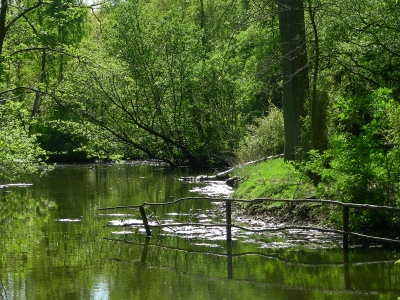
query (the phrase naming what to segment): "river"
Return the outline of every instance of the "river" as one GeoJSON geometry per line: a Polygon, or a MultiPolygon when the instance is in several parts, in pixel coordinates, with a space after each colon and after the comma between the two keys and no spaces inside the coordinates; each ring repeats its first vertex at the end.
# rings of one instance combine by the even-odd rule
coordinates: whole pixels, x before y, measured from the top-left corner
{"type": "MultiPolygon", "coordinates": [[[[394,263],[400,258],[400,252],[379,247],[351,249],[344,254],[336,237],[324,234],[296,232],[275,234],[246,233],[238,230],[233,232],[232,243],[225,240],[224,228],[210,227],[164,227],[153,229],[151,238],[147,238],[143,226],[134,226],[142,219],[138,210],[126,208],[103,210],[98,208],[170,202],[184,197],[207,196],[226,196],[231,190],[222,184],[185,182],[178,179],[183,176],[195,176],[206,172],[184,168],[173,170],[162,166],[131,162],[122,164],[76,165],[61,165],[42,178],[31,178],[28,186],[13,186],[0,189],[0,299],[91,299],[96,300],[117,299],[227,299],[231,300],[256,299],[396,299],[400,296],[400,266],[394,263]]],[[[149,222],[161,224],[176,223],[216,223],[224,221],[224,204],[220,202],[200,201],[185,201],[170,206],[146,207],[149,222]]],[[[262,223],[263,220],[252,220],[248,223],[262,223]]]]}

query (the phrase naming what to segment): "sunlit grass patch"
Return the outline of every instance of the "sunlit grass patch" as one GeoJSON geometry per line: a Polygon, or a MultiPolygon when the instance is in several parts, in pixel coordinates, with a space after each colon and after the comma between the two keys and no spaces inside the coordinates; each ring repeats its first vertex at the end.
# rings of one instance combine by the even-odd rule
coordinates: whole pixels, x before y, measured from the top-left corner
{"type": "MultiPolygon", "coordinates": [[[[313,186],[310,180],[303,174],[298,171],[290,163],[285,163],[283,159],[279,158],[280,159],[274,159],[254,165],[246,166],[235,170],[235,176],[241,176],[241,182],[237,189],[236,188],[233,194],[233,198],[253,199],[262,197],[280,199],[289,199],[308,198],[313,195],[313,186]]],[[[279,203],[271,203],[270,206],[277,206],[282,205],[279,203]]]]}

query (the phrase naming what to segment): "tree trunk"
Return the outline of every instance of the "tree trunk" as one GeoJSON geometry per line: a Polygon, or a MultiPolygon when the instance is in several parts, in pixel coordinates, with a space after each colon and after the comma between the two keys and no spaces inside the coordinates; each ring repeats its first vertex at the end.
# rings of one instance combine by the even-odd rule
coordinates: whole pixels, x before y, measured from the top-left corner
{"type": "MultiPolygon", "coordinates": [[[[64,56],[63,53],[60,53],[59,66],[58,82],[60,83],[63,79],[63,66],[64,62],[63,60],[64,56]]],[[[59,26],[59,37],[60,43],[63,49],[64,47],[64,26],[59,26]]]]}
{"type": "MultiPolygon", "coordinates": [[[[31,113],[30,120],[31,122],[33,119],[36,115],[39,109],[40,100],[41,96],[41,86],[39,86],[38,89],[35,94],[35,97],[31,113]]],[[[44,83],[45,79],[45,71],[46,65],[45,67],[46,61],[46,51],[44,48],[42,51],[41,70],[40,76],[39,79],[40,84],[44,83]]],[[[32,126],[30,123],[29,128],[29,134],[31,134],[32,126]]]]}
{"type": "Polygon", "coordinates": [[[285,144],[284,156],[285,160],[301,160],[301,152],[304,148],[301,138],[303,123],[303,119],[306,115],[305,104],[309,88],[305,32],[303,0],[277,0],[279,12],[279,20],[282,60],[283,90],[283,104],[285,144]]]}
{"type": "Polygon", "coordinates": [[[312,74],[313,72],[312,81],[312,88],[310,98],[310,111],[311,133],[311,148],[315,150],[323,151],[327,149],[326,121],[327,109],[327,96],[324,92],[317,94],[317,87],[319,67],[320,58],[319,37],[315,18],[316,14],[316,8],[312,8],[312,1],[308,0],[308,8],[310,20],[311,25],[314,36],[314,60],[312,74]]]}
{"type": "Polygon", "coordinates": [[[2,54],[3,46],[5,38],[6,32],[6,19],[8,7],[8,0],[3,0],[1,1],[0,16],[0,55],[2,54]]]}

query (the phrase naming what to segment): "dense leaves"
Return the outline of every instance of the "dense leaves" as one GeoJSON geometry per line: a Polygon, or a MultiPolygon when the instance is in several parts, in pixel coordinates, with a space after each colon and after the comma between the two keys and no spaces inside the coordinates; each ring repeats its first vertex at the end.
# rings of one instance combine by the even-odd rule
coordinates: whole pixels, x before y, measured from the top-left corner
{"type": "Polygon", "coordinates": [[[111,12],[108,21],[104,27],[102,42],[105,46],[104,52],[98,52],[102,57],[102,63],[86,63],[69,76],[68,82],[74,82],[74,85],[66,86],[67,94],[62,96],[64,103],[84,118],[88,118],[99,126],[111,133],[121,142],[132,146],[152,158],[161,159],[175,165],[187,162],[194,164],[219,162],[232,155],[240,135],[240,117],[236,108],[235,82],[219,53],[206,53],[203,44],[203,32],[199,27],[185,20],[178,9],[174,8],[156,15],[153,7],[146,2],[137,1],[121,4],[111,12]]]}
{"type": "MultiPolygon", "coordinates": [[[[300,170],[316,174],[321,178],[317,188],[317,194],[319,198],[335,199],[346,202],[365,203],[375,205],[397,206],[400,187],[397,179],[400,175],[399,170],[396,166],[400,165],[400,144],[396,143],[397,128],[394,122],[398,122],[398,106],[393,100],[389,90],[381,89],[369,96],[354,98],[340,98],[335,105],[336,115],[336,129],[331,135],[329,148],[326,152],[310,151],[310,160],[300,164],[300,170]]],[[[353,217],[352,222],[353,226],[358,229],[375,228],[386,219],[392,221],[390,215],[382,213],[377,215],[370,212],[357,212],[353,217]]]]}
{"type": "Polygon", "coordinates": [[[22,107],[22,104],[17,102],[7,102],[0,105],[0,182],[18,179],[21,176],[34,173],[42,166],[45,153],[38,145],[35,135],[29,135],[27,126],[29,118],[28,111],[22,107]]]}

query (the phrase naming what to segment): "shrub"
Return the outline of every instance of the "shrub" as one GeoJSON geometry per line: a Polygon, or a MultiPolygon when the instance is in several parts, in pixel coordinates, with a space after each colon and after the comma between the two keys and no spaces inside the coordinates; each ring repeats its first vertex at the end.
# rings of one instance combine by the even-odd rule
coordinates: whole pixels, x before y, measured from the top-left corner
{"type": "MultiPolygon", "coordinates": [[[[400,142],[400,109],[391,97],[390,91],[385,89],[379,89],[371,95],[355,98],[337,100],[335,107],[338,116],[336,120],[337,130],[329,139],[329,149],[323,153],[313,150],[309,152],[309,160],[301,163],[300,168],[309,174],[317,174],[321,180],[317,187],[318,197],[332,199],[345,202],[366,203],[364,204],[397,206],[400,187],[398,180],[400,176],[400,142]]],[[[393,222],[392,217],[385,213],[378,214],[360,210],[354,212],[351,216],[351,223],[354,229],[365,231],[376,229],[389,222],[393,222]]]]}
{"type": "Polygon", "coordinates": [[[23,175],[30,174],[37,172],[40,167],[46,165],[41,161],[45,154],[45,152],[39,146],[34,135],[29,135],[27,126],[29,118],[29,112],[23,108],[21,103],[8,101],[3,104],[0,104],[0,182],[5,181],[12,181],[17,179],[23,175]]]}
{"type": "Polygon", "coordinates": [[[275,107],[272,107],[267,116],[255,119],[255,125],[248,126],[249,132],[241,142],[237,153],[237,157],[241,162],[262,158],[268,156],[282,153],[284,148],[284,134],[283,115],[281,110],[275,107]]]}

